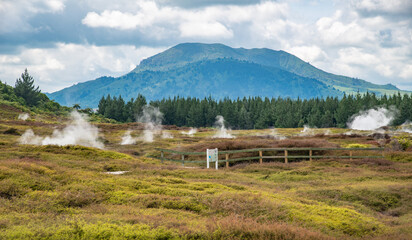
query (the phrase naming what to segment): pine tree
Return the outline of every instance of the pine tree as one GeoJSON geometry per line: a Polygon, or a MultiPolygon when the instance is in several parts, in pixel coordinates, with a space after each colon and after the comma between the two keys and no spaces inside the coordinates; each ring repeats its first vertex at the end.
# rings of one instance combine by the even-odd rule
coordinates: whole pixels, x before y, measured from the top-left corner
{"type": "Polygon", "coordinates": [[[99,102],[98,107],[98,113],[102,115],[106,114],[105,113],[105,109],[107,104],[106,100],[104,96],[103,95],[99,102]]]}
{"type": "Polygon", "coordinates": [[[41,98],[40,94],[41,92],[38,86],[37,85],[37,89],[34,85],[34,81],[33,77],[29,75],[29,74],[26,68],[24,72],[24,73],[21,74],[21,78],[18,78],[16,81],[14,90],[16,95],[23,98],[28,106],[37,106],[41,98]]]}

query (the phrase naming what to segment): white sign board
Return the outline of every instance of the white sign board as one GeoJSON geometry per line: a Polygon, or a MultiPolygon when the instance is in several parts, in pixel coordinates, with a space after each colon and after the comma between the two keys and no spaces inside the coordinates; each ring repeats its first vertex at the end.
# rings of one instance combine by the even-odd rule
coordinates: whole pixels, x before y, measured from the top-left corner
{"type": "Polygon", "coordinates": [[[216,168],[217,170],[218,168],[218,149],[216,148],[214,149],[207,149],[207,168],[209,168],[209,163],[211,162],[215,162],[216,168]]]}

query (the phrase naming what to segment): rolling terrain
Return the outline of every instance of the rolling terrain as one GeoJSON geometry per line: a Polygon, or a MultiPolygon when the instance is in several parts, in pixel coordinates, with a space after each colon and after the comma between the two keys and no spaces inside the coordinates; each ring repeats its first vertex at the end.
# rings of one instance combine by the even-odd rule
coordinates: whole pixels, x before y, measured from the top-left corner
{"type": "MultiPolygon", "coordinates": [[[[341,160],[331,159],[308,161],[292,161],[288,164],[279,161],[247,162],[216,170],[198,164],[182,167],[179,163],[163,163],[150,157],[158,155],[155,147],[189,151],[199,151],[205,148],[234,149],[275,146],[300,147],[344,147],[356,144],[360,146],[380,146],[389,141],[376,138],[367,131],[345,136],[346,129],[330,129],[329,135],[325,135],[325,129],[315,129],[312,134],[302,135],[301,129],[277,129],[278,133],[288,138],[284,140],[275,140],[269,129],[231,131],[237,139],[212,139],[215,129],[203,128],[192,136],[181,134],[189,129],[172,126],[163,126],[173,138],[156,137],[152,143],[140,141],[132,145],[119,145],[125,132],[132,129],[132,136],[141,136],[144,126],[140,123],[117,124],[94,122],[99,131],[99,139],[104,145],[103,149],[82,146],[28,145],[19,144],[20,135],[31,128],[37,136],[50,136],[54,129],[62,129],[69,120],[65,115],[42,114],[2,101],[0,108],[0,239],[7,239],[344,239],[410,239],[412,235],[411,182],[412,155],[410,151],[386,150],[384,159],[341,160]],[[31,114],[28,120],[19,120],[18,115],[24,112],[31,114]],[[119,175],[109,174],[117,171],[128,171],[119,175]]],[[[411,140],[409,135],[402,135],[402,138],[411,140]]]]}
{"type": "Polygon", "coordinates": [[[378,94],[393,94],[401,90],[390,84],[384,85],[378,85],[359,79],[346,77],[325,72],[284,51],[276,51],[269,49],[253,49],[233,48],[220,44],[185,43],[175,46],[163,52],[143,60],[132,72],[119,77],[102,77],[94,80],[81,83],[47,95],[62,105],[71,106],[76,103],[84,107],[96,107],[101,97],[109,94],[113,96],[121,96],[126,100],[134,98],[140,93],[146,96],[148,100],[156,100],[174,96],[203,98],[211,96],[218,99],[228,97],[233,99],[246,96],[308,98],[334,96],[342,96],[344,92],[349,93],[364,92],[368,91],[378,94]]]}

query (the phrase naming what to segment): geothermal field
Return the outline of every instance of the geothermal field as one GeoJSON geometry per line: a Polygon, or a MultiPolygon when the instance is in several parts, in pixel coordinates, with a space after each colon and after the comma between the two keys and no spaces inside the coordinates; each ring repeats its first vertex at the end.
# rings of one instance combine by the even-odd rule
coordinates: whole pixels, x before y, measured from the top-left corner
{"type": "MultiPolygon", "coordinates": [[[[349,129],[330,128],[326,129],[309,127],[290,129],[232,130],[226,128],[223,116],[217,116],[214,128],[198,128],[167,126],[161,124],[162,114],[155,108],[147,106],[137,122],[124,124],[102,122],[75,111],[65,116],[38,114],[15,107],[3,104],[0,110],[0,238],[49,239],[357,239],[410,239],[412,226],[412,183],[411,127],[407,123],[400,127],[386,127],[388,114],[380,109],[361,113],[353,118],[349,129]],[[366,157],[358,159],[353,158],[291,159],[285,164],[283,159],[254,159],[220,164],[219,169],[206,169],[206,156],[186,156],[184,167],[180,162],[160,161],[158,148],[184,152],[204,152],[215,147],[220,151],[242,150],[256,148],[379,148],[385,150],[353,152],[366,157]],[[370,158],[366,156],[383,156],[383,158],[370,158]]],[[[314,151],[314,155],[324,156],[331,155],[349,156],[348,151],[314,151]]],[[[230,155],[230,158],[245,158],[259,155],[249,152],[230,155]]],[[[180,155],[170,154],[169,158],[180,159],[180,155]]],[[[263,157],[276,153],[263,151],[263,157]]],[[[220,155],[218,160],[224,160],[226,155],[220,155]]]]}

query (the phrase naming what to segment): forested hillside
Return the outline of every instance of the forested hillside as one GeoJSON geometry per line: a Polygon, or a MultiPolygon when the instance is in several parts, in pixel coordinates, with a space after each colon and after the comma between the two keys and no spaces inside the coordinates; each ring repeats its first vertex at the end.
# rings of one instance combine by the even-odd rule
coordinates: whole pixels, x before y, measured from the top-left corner
{"type": "Polygon", "coordinates": [[[29,108],[33,111],[44,111],[56,113],[63,111],[67,112],[68,108],[62,106],[58,103],[49,99],[46,94],[42,93],[41,92],[38,87],[35,86],[33,77],[28,73],[27,68],[21,75],[21,77],[16,80],[15,87],[10,86],[0,81],[0,102],[10,104],[17,104],[21,106],[29,108]]]}
{"type": "Polygon", "coordinates": [[[390,95],[402,91],[391,84],[379,85],[360,79],[331,74],[321,70],[287,52],[268,49],[255,49],[233,48],[220,44],[184,43],[175,46],[165,51],[144,60],[132,71],[120,77],[102,77],[91,81],[83,82],[50,94],[48,96],[63,105],[70,106],[77,103],[84,107],[96,108],[98,102],[102,95],[121,96],[127,101],[141,93],[149,100],[159,100],[170,97],[194,97],[202,99],[210,96],[215,99],[221,100],[226,97],[233,100],[245,97],[277,98],[277,97],[297,99],[307,99],[319,97],[324,98],[328,96],[335,97],[342,97],[344,92],[348,94],[364,93],[369,92],[380,96],[386,94],[390,95]]]}

